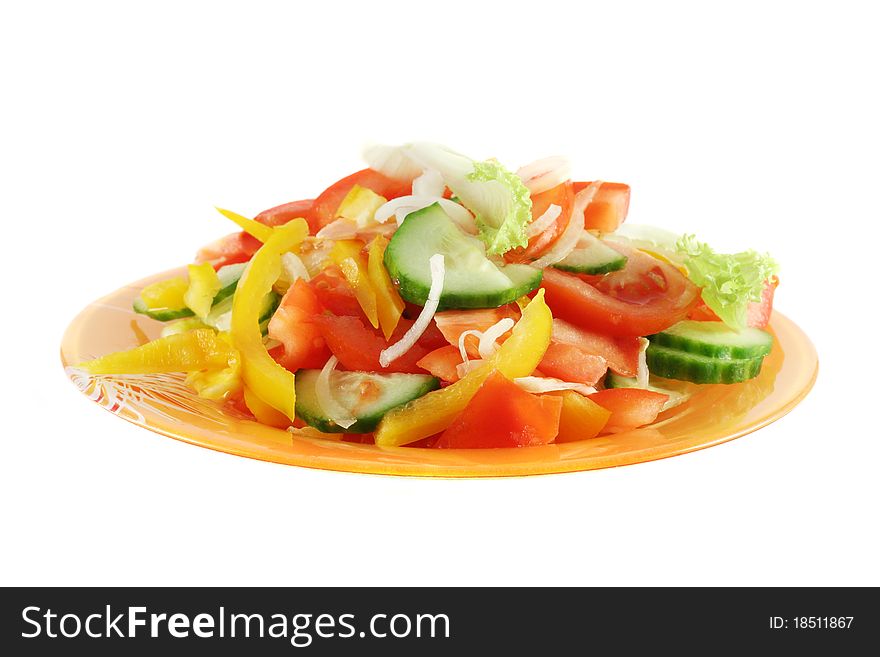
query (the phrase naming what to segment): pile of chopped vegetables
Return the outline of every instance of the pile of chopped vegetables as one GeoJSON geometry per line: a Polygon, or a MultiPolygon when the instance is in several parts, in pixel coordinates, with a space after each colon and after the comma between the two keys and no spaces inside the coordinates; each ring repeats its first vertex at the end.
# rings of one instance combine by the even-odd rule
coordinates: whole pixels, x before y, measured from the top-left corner
{"type": "Polygon", "coordinates": [[[134,302],[134,310],[164,324],[160,338],[128,351],[114,353],[78,365],[92,376],[184,371],[187,383],[200,396],[236,407],[260,423],[329,439],[426,448],[524,447],[583,440],[651,424],[664,412],[688,399],[675,380],[700,384],[735,384],[757,376],[774,340],[767,330],[777,278],[777,263],[754,250],[725,256],[690,235],[678,236],[656,228],[625,225],[631,189],[622,183],[572,181],[570,164],[560,157],[545,158],[512,172],[494,160],[476,161],[440,145],[416,143],[398,147],[376,146],[365,152],[370,167],[339,180],[314,199],[291,202],[262,212],[253,219],[220,209],[240,230],[201,248],[185,275],[149,284],[134,302]]]}

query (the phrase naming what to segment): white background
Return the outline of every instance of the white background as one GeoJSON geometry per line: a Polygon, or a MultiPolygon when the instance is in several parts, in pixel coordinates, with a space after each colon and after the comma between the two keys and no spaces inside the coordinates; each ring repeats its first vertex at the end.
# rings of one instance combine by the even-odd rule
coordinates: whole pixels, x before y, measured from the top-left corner
{"type": "Polygon", "coordinates": [[[880,432],[877,427],[878,164],[877,39],[868,3],[736,3],[722,10],[709,3],[507,2],[216,3],[8,3],[0,11],[0,194],[4,263],[0,580],[4,584],[218,585],[447,584],[879,585],[877,505],[880,432]],[[814,338],[822,368],[815,390],[790,415],[756,434],[691,455],[612,470],[507,480],[421,480],[329,473],[251,461],[185,445],[128,424],[90,403],[67,382],[57,358],[65,325],[86,303],[131,281],[188,262],[199,245],[233,229],[212,210],[214,203],[247,213],[320,192],[327,184],[357,168],[363,143],[433,139],[478,157],[495,156],[513,167],[547,154],[568,154],[582,179],[624,180],[634,187],[630,221],[692,231],[723,249],[767,249],[783,264],[777,306],[814,338]]]}

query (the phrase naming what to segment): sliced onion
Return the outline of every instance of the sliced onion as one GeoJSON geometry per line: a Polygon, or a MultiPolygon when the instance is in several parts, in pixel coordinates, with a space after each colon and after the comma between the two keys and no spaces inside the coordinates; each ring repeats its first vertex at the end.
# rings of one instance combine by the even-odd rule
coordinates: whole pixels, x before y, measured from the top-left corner
{"type": "Polygon", "coordinates": [[[566,158],[559,156],[553,156],[538,160],[519,169],[517,174],[529,190],[532,195],[541,193],[559,185],[571,178],[571,165],[566,158]]]}
{"type": "Polygon", "coordinates": [[[445,183],[440,173],[433,169],[425,169],[422,174],[413,180],[412,193],[415,196],[419,196],[442,197],[445,190],[445,183]]]}
{"type": "Polygon", "coordinates": [[[471,335],[475,336],[478,340],[482,340],[483,332],[476,329],[473,329],[463,331],[459,337],[458,344],[463,363],[468,363],[469,357],[466,347],[466,338],[471,335]]]}
{"type": "Polygon", "coordinates": [[[527,237],[531,238],[543,232],[551,226],[558,218],[563,208],[559,206],[552,203],[540,217],[529,224],[526,231],[527,237]]]}
{"type": "Polygon", "coordinates": [[[592,201],[602,184],[602,181],[595,181],[575,195],[571,217],[566,228],[549,250],[531,264],[538,268],[544,268],[560,261],[570,254],[577,244],[584,232],[584,214],[586,209],[592,201]]]}
{"type": "Polygon", "coordinates": [[[485,330],[480,338],[478,350],[482,359],[488,359],[498,349],[497,341],[501,336],[512,328],[515,322],[512,318],[507,317],[500,320],[492,326],[485,330]]]}
{"type": "Polygon", "coordinates": [[[579,383],[566,382],[552,377],[545,377],[527,376],[513,379],[514,383],[524,390],[531,393],[542,393],[566,390],[572,390],[586,396],[596,392],[596,388],[579,383]]]}
{"type": "Polygon", "coordinates": [[[389,177],[404,180],[417,178],[422,172],[422,167],[412,161],[405,153],[404,147],[399,147],[377,144],[368,146],[363,152],[363,156],[369,167],[389,177]]]}
{"type": "Polygon", "coordinates": [[[302,260],[295,254],[291,252],[287,252],[281,255],[282,268],[286,278],[292,285],[297,279],[304,279],[307,283],[310,279],[310,276],[302,260]]]}
{"type": "Polygon", "coordinates": [[[325,415],[337,425],[343,428],[347,428],[351,426],[356,422],[356,418],[352,417],[351,413],[336,401],[332,393],[330,382],[331,375],[334,371],[338,361],[337,356],[331,356],[317,377],[315,390],[318,404],[325,415]]]}
{"type": "Polygon", "coordinates": [[[343,218],[339,218],[329,223],[323,227],[316,233],[316,237],[320,239],[346,240],[355,238],[358,231],[358,226],[354,221],[343,218]]]}
{"type": "Polygon", "coordinates": [[[436,203],[438,203],[450,218],[460,229],[469,234],[474,234],[478,233],[474,218],[468,210],[458,203],[438,196],[417,196],[413,195],[392,199],[378,208],[374,216],[377,222],[384,223],[393,216],[395,216],[399,227],[407,215],[436,203]]]}
{"type": "Polygon", "coordinates": [[[636,377],[637,383],[637,387],[643,389],[647,389],[649,384],[649,373],[646,358],[646,352],[650,342],[647,338],[641,337],[639,339],[639,345],[638,364],[636,377]]]}
{"type": "Polygon", "coordinates": [[[484,363],[484,361],[480,359],[475,359],[460,363],[456,367],[456,371],[459,378],[462,378],[472,371],[481,367],[484,363]]]}
{"type": "Polygon", "coordinates": [[[380,366],[385,367],[405,354],[414,346],[426,329],[438,308],[445,278],[445,263],[443,254],[435,254],[430,257],[429,262],[431,277],[431,284],[425,305],[414,323],[398,342],[381,351],[379,357],[380,366]]]}

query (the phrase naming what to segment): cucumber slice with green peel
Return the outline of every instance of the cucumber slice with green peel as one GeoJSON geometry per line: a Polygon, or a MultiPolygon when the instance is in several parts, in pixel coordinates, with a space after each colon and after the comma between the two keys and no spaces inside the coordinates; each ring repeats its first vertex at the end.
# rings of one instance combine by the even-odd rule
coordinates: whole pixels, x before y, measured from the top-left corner
{"type": "Polygon", "coordinates": [[[725,384],[738,383],[755,377],[760,373],[763,356],[747,359],[717,358],[690,353],[667,347],[657,345],[652,342],[649,346],[646,353],[647,364],[650,371],[660,377],[682,380],[703,384],[721,383],[725,384]]]}
{"type": "Polygon", "coordinates": [[[580,245],[562,260],[553,265],[555,268],[572,273],[594,275],[599,275],[622,269],[626,265],[627,257],[604,243],[600,240],[587,233],[589,242],[585,245],[580,245]]]}
{"type": "Polygon", "coordinates": [[[321,370],[298,370],[295,379],[295,411],[297,416],[311,426],[325,433],[366,433],[374,430],[384,415],[390,410],[439,388],[439,379],[428,375],[400,373],[379,373],[332,371],[330,378],[330,386],[335,400],[356,418],[356,422],[348,428],[339,427],[328,417],[318,402],[316,384],[321,370]]]}
{"type": "MultiPolygon", "coordinates": [[[[221,284],[221,288],[213,299],[212,311],[219,303],[233,295],[247,263],[239,263],[222,267],[216,272],[221,284]]],[[[194,316],[194,312],[189,307],[175,308],[167,308],[149,309],[139,295],[132,303],[134,311],[156,320],[165,322],[194,316]]]]}
{"type": "Polygon", "coordinates": [[[528,265],[514,264],[499,266],[486,257],[484,244],[478,239],[462,233],[437,203],[409,214],[390,240],[384,255],[384,263],[391,277],[399,286],[400,295],[406,300],[419,305],[425,305],[431,284],[429,258],[438,253],[444,255],[445,275],[439,309],[493,308],[512,302],[538,287],[542,278],[542,271],[528,265]]]}
{"type": "MultiPolygon", "coordinates": [[[[690,393],[683,392],[649,384],[646,389],[655,392],[667,395],[668,399],[662,407],[661,412],[677,406],[687,401],[690,397],[690,393]]],[[[636,377],[624,377],[614,373],[609,370],[605,379],[605,388],[639,388],[636,377]]]]}
{"type": "Polygon", "coordinates": [[[765,331],[750,327],[737,331],[718,321],[704,321],[684,320],[661,332],[649,337],[652,344],[708,357],[732,359],[748,359],[762,357],[770,353],[773,343],[773,336],[765,331]]]}
{"type": "Polygon", "coordinates": [[[179,308],[163,308],[149,309],[141,298],[137,297],[132,304],[133,309],[136,313],[143,314],[153,319],[164,322],[194,316],[194,312],[187,307],[179,308]]]}

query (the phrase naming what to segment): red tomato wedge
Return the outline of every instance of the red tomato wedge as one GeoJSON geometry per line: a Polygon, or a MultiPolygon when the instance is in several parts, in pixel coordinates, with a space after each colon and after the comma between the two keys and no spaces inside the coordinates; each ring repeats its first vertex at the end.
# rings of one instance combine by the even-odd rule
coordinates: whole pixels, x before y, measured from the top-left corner
{"type": "Polygon", "coordinates": [[[400,339],[413,322],[402,318],[387,344],[381,332],[372,328],[360,318],[352,316],[337,316],[325,314],[314,317],[314,321],[333,354],[338,358],[342,368],[351,371],[425,373],[417,364],[431,349],[418,342],[408,352],[385,368],[380,366],[379,355],[381,351],[400,339]]]}
{"type": "MultiPolygon", "coordinates": [[[[765,281],[760,302],[753,302],[748,305],[747,314],[747,326],[764,329],[769,322],[772,311],[775,290],[779,283],[778,277],[774,276],[765,281]]],[[[704,321],[720,321],[718,317],[702,300],[688,315],[689,319],[704,321]]]]}
{"type": "Polygon", "coordinates": [[[601,379],[608,369],[607,361],[601,356],[590,353],[574,345],[556,342],[550,343],[538,368],[543,375],[557,378],[568,382],[581,383],[592,386],[601,379]]]}
{"type": "Polygon", "coordinates": [[[301,368],[322,368],[331,355],[320,330],[313,319],[323,311],[312,288],[300,278],[288,290],[268,325],[268,336],[283,343],[284,351],[276,360],[283,366],[293,372],[301,368]]]}
{"type": "Polygon", "coordinates": [[[605,275],[593,285],[573,275],[549,267],[544,270],[542,286],[545,290],[545,298],[555,317],[560,317],[585,328],[614,336],[644,336],[659,332],[686,317],[699,298],[699,289],[674,267],[642,252],[609,242],[609,245],[627,255],[628,261],[622,270],[605,275]]]}
{"type": "Polygon", "coordinates": [[[312,278],[309,283],[322,307],[337,316],[348,316],[366,319],[353,290],[337,265],[331,265],[312,278]]]}
{"type": "Polygon", "coordinates": [[[615,433],[632,429],[652,423],[661,411],[664,404],[668,399],[668,395],[648,390],[632,388],[617,388],[605,390],[589,395],[589,399],[612,412],[602,432],[615,433]]]}
{"type": "Polygon", "coordinates": [[[377,171],[367,168],[350,175],[338,181],[321,193],[315,201],[313,210],[316,226],[320,228],[336,219],[336,212],[341,202],[355,184],[367,188],[389,200],[395,198],[411,194],[412,190],[412,179],[392,179],[377,171]]]}
{"type": "Polygon", "coordinates": [[[444,381],[451,383],[460,380],[456,368],[462,361],[461,355],[459,349],[451,345],[445,345],[430,352],[417,362],[417,366],[427,371],[432,375],[444,381]]]}
{"type": "MultiPolygon", "coordinates": [[[[583,352],[603,359],[609,368],[622,376],[631,377],[636,375],[638,366],[639,348],[639,338],[635,336],[610,336],[583,328],[557,318],[553,320],[552,343],[574,346],[583,352]]],[[[542,363],[538,368],[544,371],[542,363]]]]}
{"type": "Polygon", "coordinates": [[[568,225],[571,215],[574,199],[573,184],[569,181],[551,189],[532,196],[532,221],[537,221],[548,209],[552,204],[561,207],[561,212],[553,224],[536,235],[530,237],[527,247],[514,249],[504,255],[507,262],[527,262],[537,259],[555,241],[568,225]]]}
{"type": "Polygon", "coordinates": [[[215,269],[232,264],[247,262],[260,247],[262,243],[254,237],[244,232],[238,232],[227,235],[204,246],[197,251],[195,263],[210,262],[215,269]]]}
{"type": "Polygon", "coordinates": [[[314,234],[319,228],[313,215],[313,211],[315,200],[310,199],[286,203],[263,211],[255,217],[255,221],[271,226],[278,226],[286,224],[292,220],[301,217],[305,219],[309,225],[310,233],[314,234]]]}
{"type": "Polygon", "coordinates": [[[494,448],[536,446],[551,443],[558,433],[562,401],[561,397],[550,395],[539,396],[526,392],[497,371],[489,376],[451,426],[442,433],[435,446],[441,448],[494,448]]]}
{"type": "MultiPolygon", "coordinates": [[[[593,200],[585,211],[585,228],[594,229],[604,232],[613,232],[625,221],[628,211],[630,199],[630,186],[622,183],[604,182],[597,192],[593,200]]],[[[573,190],[575,194],[590,185],[592,182],[573,182],[573,190]]]]}
{"type": "MultiPolygon", "coordinates": [[[[457,348],[461,334],[468,330],[484,331],[503,319],[508,318],[518,320],[520,313],[516,304],[508,304],[498,308],[442,311],[435,313],[434,318],[437,327],[447,342],[457,348]]],[[[474,358],[480,358],[477,348],[478,341],[475,336],[470,339],[466,339],[466,348],[469,355],[474,358]]],[[[499,343],[506,339],[507,333],[498,339],[499,343]]]]}

